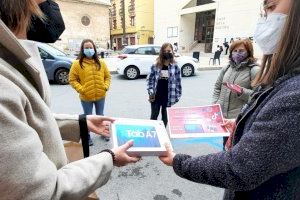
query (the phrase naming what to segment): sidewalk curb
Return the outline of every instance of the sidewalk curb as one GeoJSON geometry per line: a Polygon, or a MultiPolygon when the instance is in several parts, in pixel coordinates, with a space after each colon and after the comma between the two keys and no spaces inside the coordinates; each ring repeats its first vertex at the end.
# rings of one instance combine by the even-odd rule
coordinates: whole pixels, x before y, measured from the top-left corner
{"type": "Polygon", "coordinates": [[[218,70],[222,69],[221,65],[220,67],[201,67],[197,68],[197,71],[205,71],[214,70],[218,70]]]}
{"type": "Polygon", "coordinates": [[[111,75],[118,74],[117,71],[110,71],[110,73],[111,75]]]}
{"type": "MultiPolygon", "coordinates": [[[[206,71],[215,70],[219,70],[223,68],[221,67],[201,67],[197,68],[197,71],[206,71]]],[[[111,73],[109,74],[113,75],[118,74],[116,70],[114,70],[109,72],[111,73]]]]}

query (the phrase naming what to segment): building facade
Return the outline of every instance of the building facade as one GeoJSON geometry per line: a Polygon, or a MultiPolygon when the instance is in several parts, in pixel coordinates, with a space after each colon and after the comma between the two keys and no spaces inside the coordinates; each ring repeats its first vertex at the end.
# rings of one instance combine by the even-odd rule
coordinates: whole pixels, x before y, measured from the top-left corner
{"type": "MultiPolygon", "coordinates": [[[[155,43],[160,44],[164,42],[178,43],[180,51],[184,52],[195,51],[207,52],[207,53],[215,51],[217,45],[222,45],[226,40],[229,44],[230,41],[245,38],[253,39],[253,35],[257,21],[260,17],[261,11],[261,1],[257,0],[250,1],[246,0],[180,0],[155,0],[154,6],[155,8],[155,43]],[[168,7],[168,17],[166,17],[165,7],[168,7]]],[[[261,53],[259,49],[254,42],[254,46],[257,54],[261,53]]]]}
{"type": "Polygon", "coordinates": [[[57,41],[54,45],[66,52],[71,52],[78,51],[81,43],[83,39],[92,39],[98,47],[106,48],[107,44],[110,40],[109,14],[110,0],[56,0],[60,7],[61,11],[65,24],[66,28],[64,32],[61,36],[59,41],[57,41]]]}
{"type": "Polygon", "coordinates": [[[148,1],[140,0],[111,0],[110,15],[111,39],[111,44],[115,43],[117,49],[122,49],[125,45],[146,44],[152,44],[154,39],[154,0],[146,0],[148,1]]]}

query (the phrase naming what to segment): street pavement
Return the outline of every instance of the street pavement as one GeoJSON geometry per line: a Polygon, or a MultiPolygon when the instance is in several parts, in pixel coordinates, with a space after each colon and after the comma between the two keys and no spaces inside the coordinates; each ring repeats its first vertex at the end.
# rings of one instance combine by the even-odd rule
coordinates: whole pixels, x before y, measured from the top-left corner
{"type": "MultiPolygon", "coordinates": [[[[176,175],[172,168],[164,165],[155,157],[145,157],[138,163],[121,168],[115,167],[113,171],[110,179],[106,185],[96,191],[101,200],[218,200],[222,199],[223,189],[191,182],[181,178],[176,175]]],[[[150,115],[150,107],[146,90],[146,79],[144,77],[131,81],[125,79],[119,75],[113,75],[112,80],[111,87],[107,95],[105,105],[105,115],[115,117],[149,119],[150,115]]],[[[213,71],[201,71],[195,76],[182,79],[183,91],[183,95],[180,101],[176,106],[198,106],[210,104],[214,82],[216,81],[219,71],[215,70],[213,71]]],[[[52,98],[52,109],[54,113],[59,113],[78,114],[83,112],[80,103],[77,93],[68,85],[64,86],[51,84],[52,98]]],[[[198,139],[173,139],[172,144],[175,152],[193,155],[204,155],[221,151],[222,147],[222,138],[210,138],[198,139]]],[[[111,142],[105,142],[97,135],[91,134],[95,145],[91,149],[92,154],[96,154],[103,149],[111,147],[111,142]]]]}

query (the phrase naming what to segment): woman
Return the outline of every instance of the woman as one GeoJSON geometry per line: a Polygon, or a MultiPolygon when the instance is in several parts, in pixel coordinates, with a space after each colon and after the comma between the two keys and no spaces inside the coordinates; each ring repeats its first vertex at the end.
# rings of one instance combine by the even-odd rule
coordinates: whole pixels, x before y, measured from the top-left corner
{"type": "MultiPolygon", "coordinates": [[[[109,131],[107,127],[113,120],[109,118],[98,116],[53,115],[49,107],[49,84],[35,43],[24,40],[17,40],[16,36],[23,39],[27,39],[27,32],[33,15],[44,17],[37,4],[41,0],[1,0],[0,5],[0,94],[0,138],[1,142],[0,151],[0,172],[1,180],[0,189],[1,199],[83,199],[107,182],[109,178],[114,165],[119,166],[138,161],[139,158],[129,157],[125,151],[133,145],[131,141],[119,148],[109,150],[79,161],[68,164],[62,140],[69,140],[77,142],[81,139],[87,141],[88,130],[104,135],[109,137],[109,131]]],[[[44,18],[51,20],[51,15],[44,18]]]]}
{"type": "Polygon", "coordinates": [[[249,200],[300,200],[300,125],[300,89],[300,17],[300,0],[265,0],[264,4],[267,15],[266,19],[259,23],[255,35],[255,40],[262,48],[265,55],[261,70],[254,81],[254,85],[262,88],[254,94],[253,98],[238,117],[235,123],[229,123],[235,130],[231,147],[228,151],[197,157],[173,153],[169,147],[168,156],[160,158],[164,163],[173,167],[175,173],[182,177],[195,182],[226,188],[224,199],[249,200]]]}
{"type": "Polygon", "coordinates": [[[170,107],[179,101],[182,93],[180,68],[178,66],[175,62],[174,57],[173,47],[170,43],[166,43],[162,45],[160,51],[159,56],[156,63],[151,67],[151,71],[148,80],[147,84],[147,88],[149,96],[149,101],[151,104],[151,120],[157,120],[161,108],[162,120],[166,127],[168,122],[167,115],[167,107],[170,107]]]}
{"type": "MultiPolygon", "coordinates": [[[[253,92],[253,88],[250,83],[255,79],[257,73],[260,69],[257,65],[255,60],[253,56],[253,47],[251,41],[247,39],[244,40],[238,40],[234,42],[230,47],[229,54],[229,65],[224,67],[221,71],[217,80],[215,84],[213,96],[213,104],[220,104],[224,117],[228,119],[236,118],[238,115],[243,105],[247,103],[249,98],[253,92]]],[[[224,147],[228,138],[229,137],[224,137],[223,141],[224,147]]]]}
{"type": "MultiPolygon", "coordinates": [[[[69,75],[69,82],[74,89],[80,94],[81,103],[85,114],[90,116],[93,112],[93,106],[95,106],[96,111],[96,115],[104,115],[104,111],[105,97],[110,85],[111,77],[110,73],[104,61],[98,58],[96,48],[93,41],[88,39],[82,41],[81,45],[80,52],[76,61],[74,61],[71,67],[69,75]]],[[[91,139],[89,135],[89,145],[94,145],[91,139]]],[[[106,140],[110,140],[107,137],[106,140]]]]}

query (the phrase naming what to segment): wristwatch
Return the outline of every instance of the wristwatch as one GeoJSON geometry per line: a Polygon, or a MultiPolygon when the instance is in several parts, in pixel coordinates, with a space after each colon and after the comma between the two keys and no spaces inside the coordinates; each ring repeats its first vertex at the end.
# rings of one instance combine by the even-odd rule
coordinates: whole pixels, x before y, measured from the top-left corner
{"type": "Polygon", "coordinates": [[[106,152],[107,152],[111,154],[113,162],[117,161],[116,160],[116,157],[114,152],[109,149],[105,149],[103,150],[99,153],[106,152]]]}

